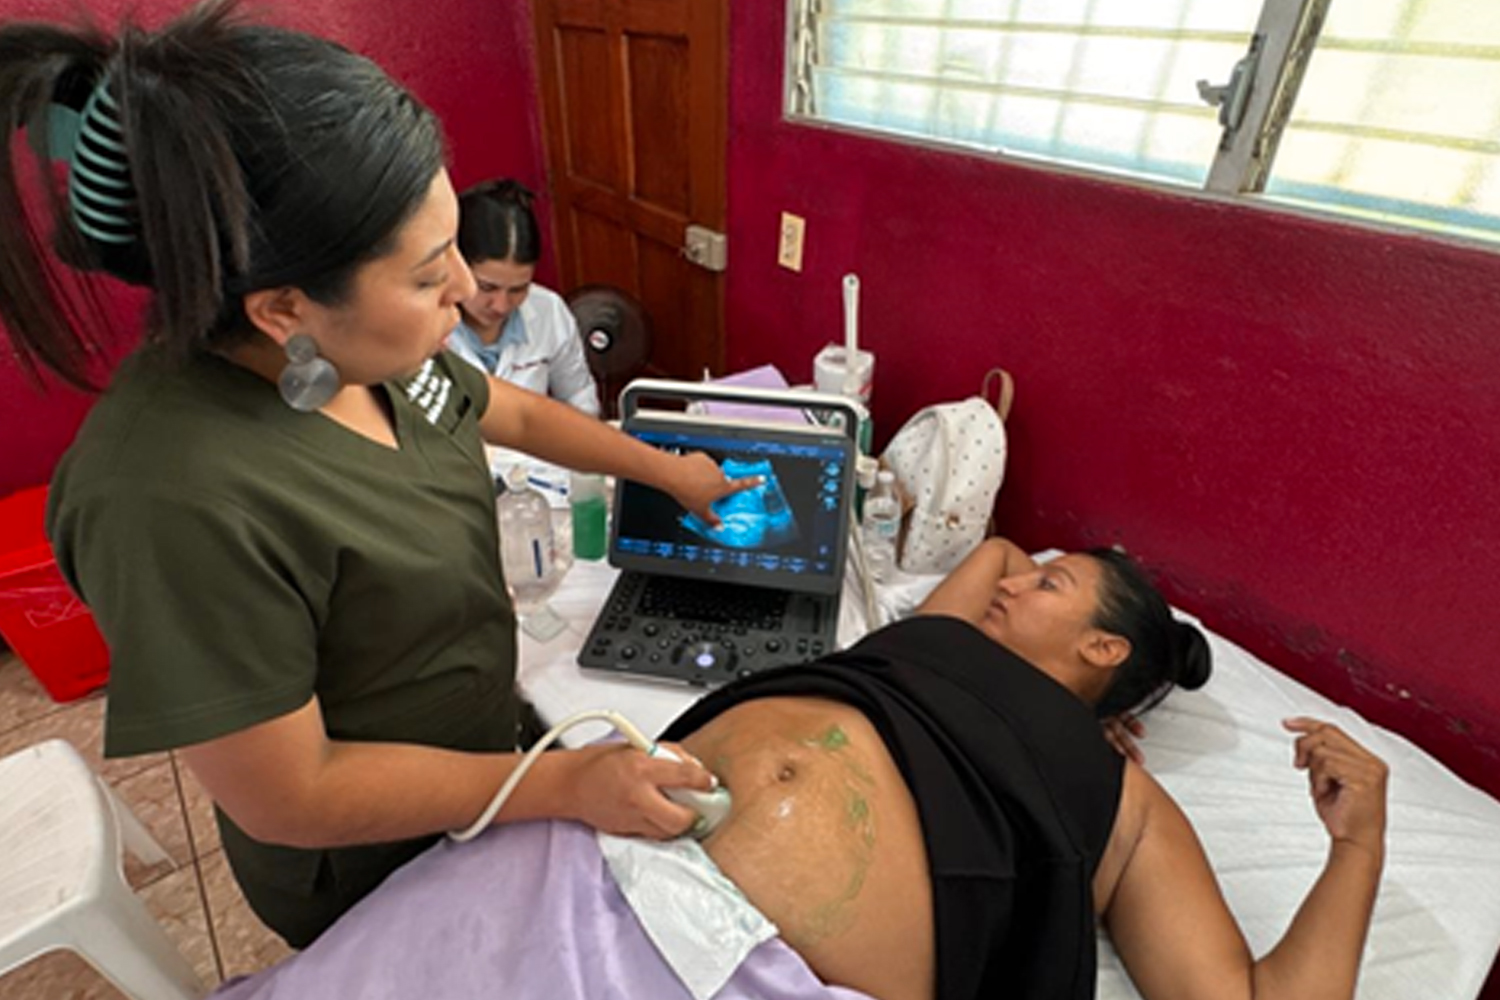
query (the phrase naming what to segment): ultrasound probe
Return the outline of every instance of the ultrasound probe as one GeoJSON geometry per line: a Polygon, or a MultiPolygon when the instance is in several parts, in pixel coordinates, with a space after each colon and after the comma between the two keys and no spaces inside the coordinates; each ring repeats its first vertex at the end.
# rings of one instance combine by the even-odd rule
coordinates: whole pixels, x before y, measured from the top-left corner
{"type": "MultiPolygon", "coordinates": [[[[488,827],[538,757],[554,742],[572,727],[587,721],[602,721],[612,726],[634,747],[652,757],[681,760],[677,754],[647,737],[633,724],[620,713],[610,710],[597,709],[576,713],[555,725],[525,753],[520,762],[478,818],[468,828],[447,834],[452,840],[460,842],[471,840],[488,827]]],[[[661,789],[667,798],[696,811],[697,819],[687,834],[701,840],[713,832],[730,811],[731,799],[728,789],[718,783],[715,776],[715,787],[707,792],[682,787],[661,789]]]]}

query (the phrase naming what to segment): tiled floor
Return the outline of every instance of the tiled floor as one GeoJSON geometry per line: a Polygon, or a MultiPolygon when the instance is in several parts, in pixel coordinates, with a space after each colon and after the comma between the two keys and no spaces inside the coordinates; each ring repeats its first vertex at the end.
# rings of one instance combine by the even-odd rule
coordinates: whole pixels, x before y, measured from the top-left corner
{"type": "MultiPolygon", "coordinates": [[[[130,859],[126,876],[207,985],[214,986],[227,977],[259,970],[290,953],[285,945],[259,923],[242,898],[223,857],[207,795],[171,753],[103,762],[101,750],[104,699],[97,695],[65,706],[52,703],[21,662],[0,646],[0,758],[26,746],[54,737],[65,739],[110,783],[169,853],[174,864],[147,869],[130,859]]],[[[56,952],[36,960],[0,978],[0,1000],[117,1000],[121,995],[80,959],[68,952],[56,952]]]]}

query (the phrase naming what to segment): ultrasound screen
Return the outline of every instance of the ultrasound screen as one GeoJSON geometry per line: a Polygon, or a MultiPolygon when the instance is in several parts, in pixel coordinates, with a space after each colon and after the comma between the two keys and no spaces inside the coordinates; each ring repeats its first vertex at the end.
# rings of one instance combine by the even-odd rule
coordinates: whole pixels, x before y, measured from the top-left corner
{"type": "Polygon", "coordinates": [[[721,522],[716,528],[685,510],[667,494],[638,483],[622,481],[617,492],[611,543],[611,562],[624,568],[825,593],[837,592],[841,582],[852,481],[852,443],[843,438],[792,430],[734,427],[676,427],[664,422],[661,426],[645,423],[627,427],[627,432],[647,443],[671,453],[703,452],[719,464],[729,479],[761,477],[761,485],[721,499],[714,505],[721,522]]]}

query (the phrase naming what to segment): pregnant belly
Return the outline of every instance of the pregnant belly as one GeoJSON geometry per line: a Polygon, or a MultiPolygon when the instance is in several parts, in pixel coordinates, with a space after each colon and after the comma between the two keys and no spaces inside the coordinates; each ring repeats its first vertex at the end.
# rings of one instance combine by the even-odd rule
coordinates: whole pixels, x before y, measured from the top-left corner
{"type": "Polygon", "coordinates": [[[681,743],[718,775],[732,793],[732,812],[703,846],[752,903],[777,924],[783,937],[824,981],[864,991],[881,1000],[929,1000],[933,995],[933,926],[926,856],[914,802],[885,745],[863,714],[847,705],[815,698],[770,698],[745,703],[727,711],[681,743]]]}

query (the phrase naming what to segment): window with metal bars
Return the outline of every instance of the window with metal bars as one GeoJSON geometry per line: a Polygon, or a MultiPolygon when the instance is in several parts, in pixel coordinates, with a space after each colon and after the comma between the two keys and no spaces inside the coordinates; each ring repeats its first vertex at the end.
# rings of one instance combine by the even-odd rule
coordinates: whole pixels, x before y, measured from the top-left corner
{"type": "Polygon", "coordinates": [[[1067,164],[1500,241],[1500,2],[1491,0],[792,0],[787,106],[790,115],[1013,156],[1067,164]]]}

